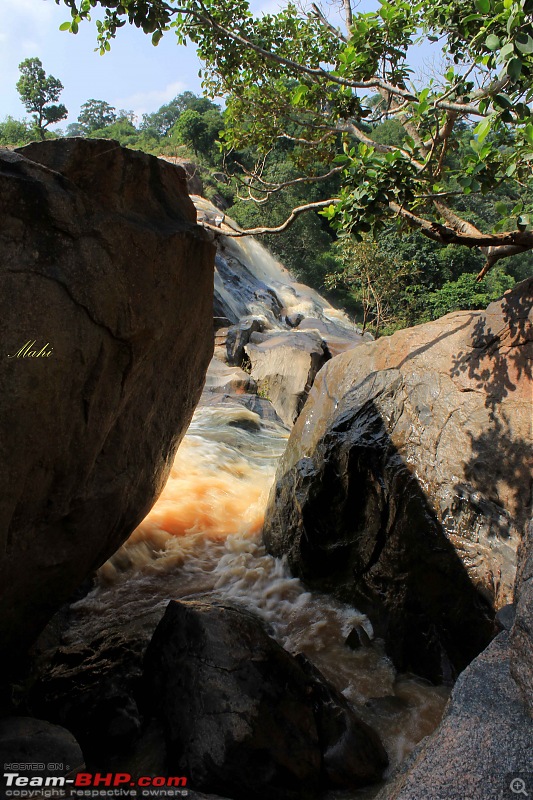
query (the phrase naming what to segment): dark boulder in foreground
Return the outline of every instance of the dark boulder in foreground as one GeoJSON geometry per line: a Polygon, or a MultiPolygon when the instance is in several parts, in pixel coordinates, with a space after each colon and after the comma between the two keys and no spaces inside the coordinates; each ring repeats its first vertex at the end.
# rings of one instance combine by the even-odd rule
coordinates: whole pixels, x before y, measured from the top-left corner
{"type": "Polygon", "coordinates": [[[312,668],[305,668],[265,633],[259,620],[247,612],[226,606],[192,602],[171,602],[150,643],[145,660],[146,703],[163,724],[167,747],[168,768],[171,774],[188,774],[195,789],[228,796],[237,800],[303,800],[316,797],[325,786],[358,787],[380,779],[387,757],[376,734],[357,718],[344,699],[312,668]]]}
{"type": "MultiPolygon", "coordinates": [[[[531,321],[533,282],[530,278],[483,312],[459,312],[356,348],[332,359],[320,372],[295,427],[279,467],[266,515],[265,542],[274,555],[287,555],[293,571],[313,587],[329,590],[367,613],[398,666],[435,679],[450,678],[467,665],[490,640],[492,610],[512,601],[518,546],[523,535],[531,495],[530,454],[532,333],[531,321]]],[[[526,676],[525,656],[514,668],[526,676]]],[[[522,636],[523,653],[528,640],[522,636]]]]}
{"type": "Polygon", "coordinates": [[[78,743],[72,734],[64,728],[46,721],[29,717],[8,717],[0,720],[0,761],[4,772],[8,771],[19,772],[18,764],[26,768],[29,763],[35,766],[30,772],[26,772],[24,776],[47,775],[65,775],[84,766],[84,758],[78,743]]]}
{"type": "Polygon", "coordinates": [[[174,454],[199,398],[212,349],[213,247],[196,223],[196,213],[187,193],[184,173],[175,166],[107,140],[62,139],[32,144],[17,152],[0,150],[0,212],[3,218],[0,245],[0,553],[0,633],[3,661],[9,653],[9,662],[32,641],[52,614],[83,580],[118,548],[152,506],[165,482],[174,454]]]}

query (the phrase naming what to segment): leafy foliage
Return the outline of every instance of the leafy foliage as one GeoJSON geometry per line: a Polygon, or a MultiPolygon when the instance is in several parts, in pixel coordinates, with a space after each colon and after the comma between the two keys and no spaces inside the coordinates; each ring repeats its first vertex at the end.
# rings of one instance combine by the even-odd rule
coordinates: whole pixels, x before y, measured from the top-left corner
{"type": "MultiPolygon", "coordinates": [[[[299,143],[299,168],[320,162],[321,174],[307,169],[309,181],[320,179],[334,161],[341,180],[336,196],[321,200],[324,215],[340,231],[350,231],[360,241],[367,233],[381,231],[392,219],[417,228],[427,237],[442,244],[456,243],[483,249],[487,269],[501,259],[533,248],[531,182],[533,39],[531,19],[533,0],[429,0],[413,3],[406,0],[382,0],[373,12],[353,11],[349,0],[344,0],[344,21],[313,3],[307,7],[289,3],[276,13],[254,16],[247,0],[127,0],[65,0],[73,17],[64,27],[76,32],[79,23],[98,7],[105,9],[105,19],[96,21],[100,51],[105,52],[121,26],[129,22],[149,33],[155,45],[167,30],[174,29],[180,42],[192,40],[205,64],[203,76],[207,93],[228,96],[224,140],[229,151],[254,148],[257,163],[264,166],[281,137],[299,143]],[[479,227],[458,208],[457,197],[494,192],[505,183],[521,196],[521,210],[502,218],[502,227],[479,227]],[[413,80],[408,51],[421,37],[437,43],[446,64],[440,76],[428,79],[423,86],[413,80]],[[469,140],[456,147],[466,125],[469,140]]],[[[261,169],[249,175],[250,193],[264,197],[261,169]]]]}
{"type": "Polygon", "coordinates": [[[219,109],[215,107],[207,110],[203,113],[190,107],[181,113],[171,131],[172,140],[185,145],[192,149],[195,155],[202,154],[206,156],[216,151],[215,143],[219,135],[220,130],[223,124],[219,109]]]}
{"type": "Polygon", "coordinates": [[[24,121],[17,120],[8,115],[0,125],[0,145],[22,145],[28,143],[32,138],[32,127],[24,121]]]}
{"type": "Polygon", "coordinates": [[[491,302],[499,298],[515,284],[514,278],[506,274],[501,267],[496,267],[480,282],[476,281],[475,275],[467,273],[461,274],[456,281],[448,281],[439,289],[429,294],[427,298],[429,315],[433,320],[458,309],[483,309],[491,302]]]}
{"type": "Polygon", "coordinates": [[[40,136],[44,139],[46,128],[51,124],[58,122],[66,117],[68,112],[64,104],[56,104],[63,89],[62,83],[56,78],[52,76],[47,77],[40,59],[36,57],[26,59],[20,63],[19,68],[21,75],[16,85],[17,90],[28,112],[33,113],[35,125],[40,136]]]}
{"type": "Polygon", "coordinates": [[[99,100],[91,99],[82,104],[78,118],[78,123],[83,135],[87,135],[97,130],[113,124],[117,120],[116,109],[105,101],[99,100]]]}

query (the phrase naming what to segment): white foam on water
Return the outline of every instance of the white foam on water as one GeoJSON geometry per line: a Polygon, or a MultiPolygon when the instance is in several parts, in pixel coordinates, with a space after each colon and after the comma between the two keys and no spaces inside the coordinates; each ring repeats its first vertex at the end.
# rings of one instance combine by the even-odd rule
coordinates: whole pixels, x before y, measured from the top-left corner
{"type": "Polygon", "coordinates": [[[74,607],[76,618],[68,634],[71,640],[91,638],[103,630],[124,627],[143,632],[148,639],[170,599],[203,597],[244,607],[260,616],[272,636],[291,653],[305,653],[354,706],[359,714],[380,733],[394,767],[439,721],[448,692],[409,676],[398,676],[379,642],[353,651],[344,642],[352,629],[361,625],[371,638],[373,634],[371,623],[362,613],[328,596],[310,591],[290,573],[284,561],[269,556],[261,542],[260,534],[265,508],[278,461],[289,433],[277,423],[260,420],[258,415],[236,404],[198,409],[176,457],[171,476],[158,502],[123,547],[100,569],[96,588],[74,607]]]}

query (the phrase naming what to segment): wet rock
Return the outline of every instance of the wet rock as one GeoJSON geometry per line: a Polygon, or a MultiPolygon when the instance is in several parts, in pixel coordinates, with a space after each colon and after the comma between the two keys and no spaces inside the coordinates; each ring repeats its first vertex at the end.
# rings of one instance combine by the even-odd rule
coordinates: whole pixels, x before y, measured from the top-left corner
{"type": "Polygon", "coordinates": [[[280,464],[266,515],[265,540],[271,553],[287,556],[294,572],[312,586],[333,592],[367,613],[397,665],[434,679],[451,678],[483,648],[491,637],[491,610],[512,601],[517,549],[528,513],[522,498],[530,496],[529,451],[531,396],[531,298],[533,279],[523,283],[484,312],[459,312],[359,347],[331,360],[321,371],[291,435],[288,448],[280,464]]]}
{"type": "Polygon", "coordinates": [[[360,625],[351,630],[346,639],[345,644],[352,649],[355,650],[365,647],[371,646],[371,640],[364,628],[360,625]]]}
{"type": "Polygon", "coordinates": [[[248,373],[238,367],[229,366],[217,359],[213,359],[210,364],[207,372],[204,390],[204,396],[209,393],[218,394],[236,394],[236,395],[253,392],[257,391],[257,384],[253,377],[248,373]]]}
{"type": "Polygon", "coordinates": [[[254,413],[260,419],[273,422],[283,425],[282,421],[276,413],[272,405],[269,401],[254,394],[234,394],[230,393],[218,394],[204,392],[201,399],[201,406],[225,406],[234,407],[236,402],[254,413]]]}
{"type": "Polygon", "coordinates": [[[254,333],[252,341],[244,348],[251,363],[251,373],[257,383],[259,394],[269,399],[281,419],[289,426],[294,423],[303,406],[316,375],[329,356],[320,336],[315,333],[303,333],[293,331],[285,333],[281,332],[265,336],[254,333]],[[252,343],[259,337],[263,340],[256,343],[252,343]]]}
{"type": "Polygon", "coordinates": [[[230,327],[226,339],[226,354],[227,362],[232,365],[241,367],[246,357],[245,346],[250,340],[251,335],[255,332],[262,332],[265,326],[266,320],[260,317],[245,317],[239,321],[239,323],[230,327]]]}
{"type": "Polygon", "coordinates": [[[388,758],[379,738],[371,727],[359,719],[341,693],[332,686],[311,663],[304,655],[297,658],[304,671],[312,680],[310,693],[314,706],[315,717],[323,763],[323,768],[330,786],[342,789],[368,785],[380,780],[384,770],[388,765],[388,758]]]}
{"type": "Polygon", "coordinates": [[[364,341],[363,337],[358,330],[349,328],[331,320],[305,317],[297,325],[298,331],[316,331],[321,337],[326,344],[329,351],[332,357],[351,349],[360,344],[364,341]]]}
{"type": "Polygon", "coordinates": [[[307,682],[289,655],[267,637],[257,620],[250,615],[233,609],[189,602],[171,602],[155,633],[146,655],[145,672],[149,704],[164,721],[169,767],[190,775],[191,783],[202,791],[226,794],[237,799],[249,797],[251,792],[258,798],[290,798],[314,796],[320,772],[320,753],[312,709],[306,697],[307,682]]]}
{"type": "Polygon", "coordinates": [[[84,643],[60,646],[46,658],[46,662],[35,669],[38,678],[30,695],[29,702],[33,712],[71,730],[83,748],[88,764],[97,764],[109,768],[111,760],[117,755],[129,752],[140,738],[143,720],[138,704],[137,691],[142,671],[142,662],[147,643],[142,637],[129,634],[126,630],[123,634],[105,632],[94,640],[84,643]]]}
{"type": "Polygon", "coordinates": [[[376,800],[462,800],[466,798],[499,798],[516,796],[509,789],[511,779],[524,773],[529,788],[533,766],[533,725],[518,689],[509,672],[509,634],[504,632],[461,674],[455,686],[441,725],[415,749],[391,779],[391,784],[379,793],[376,800]]]}
{"type": "Polygon", "coordinates": [[[335,781],[355,786],[376,778],[383,768],[383,750],[375,734],[357,721],[343,700],[324,684],[320,686],[315,674],[309,676],[295,659],[267,636],[258,620],[247,612],[225,606],[191,602],[171,602],[150,643],[145,660],[146,703],[163,723],[167,742],[168,768],[189,775],[194,789],[226,795],[237,800],[303,800],[316,797],[322,787],[335,781]],[[341,764],[344,745],[347,741],[358,750],[345,765],[345,773],[341,764]]]}
{"type": "Polygon", "coordinates": [[[238,324],[241,319],[250,316],[265,316],[268,320],[269,324],[273,324],[280,319],[281,309],[281,303],[275,291],[253,273],[251,264],[246,263],[245,254],[240,252],[233,242],[226,242],[223,246],[219,244],[215,261],[214,302],[214,316],[224,316],[233,324],[238,324]]]}
{"type": "Polygon", "coordinates": [[[292,313],[285,317],[286,322],[289,327],[293,328],[297,327],[304,318],[304,315],[300,313],[292,313]]]}
{"type": "Polygon", "coordinates": [[[78,743],[70,731],[46,721],[30,717],[8,717],[0,720],[0,761],[4,771],[18,771],[17,767],[12,769],[6,765],[31,763],[37,766],[31,771],[31,775],[65,775],[84,765],[84,756],[78,743]]]}
{"type": "Polygon", "coordinates": [[[0,205],[3,222],[0,265],[0,338],[4,351],[0,360],[1,498],[0,635],[4,662],[11,665],[83,579],[111,555],[144,517],[163,487],[177,447],[199,398],[212,349],[212,297],[213,247],[195,224],[196,212],[187,194],[183,172],[172,165],[106,140],[61,139],[31,144],[17,153],[1,150],[0,205]],[[27,342],[32,350],[50,350],[50,357],[15,357],[27,342]]]}
{"type": "Polygon", "coordinates": [[[507,604],[498,610],[495,616],[495,622],[499,633],[501,630],[511,630],[516,617],[516,610],[514,604],[507,604]]]}

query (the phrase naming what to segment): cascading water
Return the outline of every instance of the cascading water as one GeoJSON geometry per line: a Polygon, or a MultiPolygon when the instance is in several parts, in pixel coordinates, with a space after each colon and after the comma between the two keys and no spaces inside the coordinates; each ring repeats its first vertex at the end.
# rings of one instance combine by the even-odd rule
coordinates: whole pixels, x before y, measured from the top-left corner
{"type": "MultiPolygon", "coordinates": [[[[304,653],[354,706],[358,715],[378,732],[389,754],[390,769],[397,765],[420,739],[432,731],[440,719],[448,695],[445,689],[428,685],[412,676],[396,674],[379,641],[373,641],[372,623],[361,613],[324,595],[308,591],[299,580],[291,576],[285,563],[267,554],[260,540],[265,508],[278,461],[286,445],[289,433],[266,400],[246,394],[247,388],[235,388],[225,373],[236,375],[236,382],[251,379],[241,369],[223,364],[224,353],[212,361],[203,400],[180,447],[167,484],[157,503],[122,548],[99,570],[93,591],[72,606],[70,620],[61,640],[67,647],[104,640],[124,631],[147,645],[170,599],[205,597],[243,607],[261,617],[269,633],[291,653],[304,653]],[[353,650],[344,642],[355,627],[367,633],[368,644],[353,650]],[[265,420],[245,405],[260,405],[265,420]]],[[[299,315],[338,349],[351,347],[363,340],[348,319],[313,290],[295,282],[290,275],[258,242],[223,239],[219,243],[215,289],[215,317],[234,324],[247,315],[261,315],[266,335],[282,333],[289,345],[293,334],[285,320],[288,313],[299,315]]],[[[328,798],[372,797],[375,788],[364,792],[329,794],[328,798]]],[[[219,214],[207,201],[196,199],[200,214],[219,214]]]]}
{"type": "Polygon", "coordinates": [[[263,513],[277,463],[287,440],[287,430],[278,423],[261,420],[257,415],[237,403],[217,408],[199,407],[178,453],[167,486],[153,509],[127,542],[99,572],[97,584],[91,593],[73,607],[74,616],[67,638],[71,643],[96,637],[103,629],[108,633],[126,627],[149,638],[169,599],[205,596],[245,607],[260,616],[275,639],[292,653],[304,652],[356,708],[359,715],[380,733],[394,767],[422,737],[431,732],[440,718],[448,692],[442,688],[432,687],[409,675],[397,675],[378,642],[354,651],[345,644],[346,637],[358,624],[372,637],[372,625],[363,614],[326,596],[307,591],[298,579],[291,577],[285,564],[267,554],[259,540],[263,513]]]}

